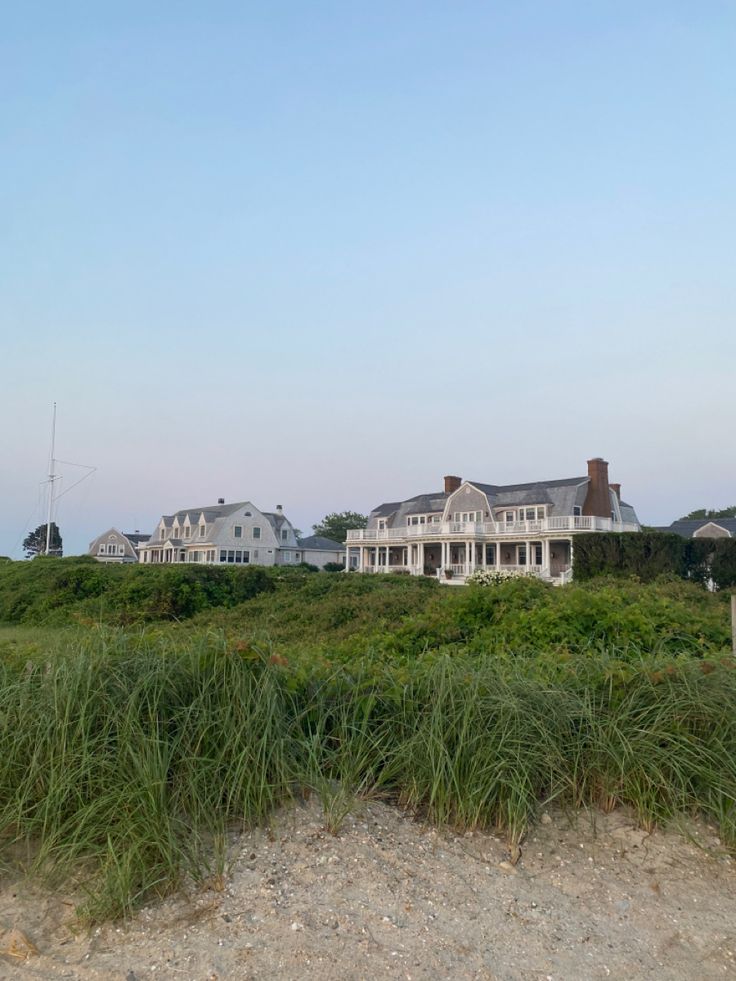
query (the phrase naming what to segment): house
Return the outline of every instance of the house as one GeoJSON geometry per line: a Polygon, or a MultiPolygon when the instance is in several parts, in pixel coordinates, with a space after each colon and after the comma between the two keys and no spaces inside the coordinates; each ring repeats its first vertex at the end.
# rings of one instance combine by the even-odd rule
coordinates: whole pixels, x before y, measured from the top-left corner
{"type": "Polygon", "coordinates": [[[97,537],[89,546],[88,553],[99,561],[109,563],[135,563],[139,561],[139,548],[141,544],[148,541],[150,536],[137,531],[133,533],[123,533],[114,528],[110,529],[97,537]]]}
{"type": "Polygon", "coordinates": [[[140,547],[140,561],[145,564],[173,563],[248,564],[267,566],[296,564],[302,561],[302,551],[293,528],[279,504],[273,512],[263,512],[248,500],[227,505],[222,497],[215,505],[183,509],[172,514],[162,516],[149,540],[140,547]]]}
{"type": "Polygon", "coordinates": [[[571,578],[575,535],[582,532],[641,531],[634,508],[620,499],[620,484],[608,482],[608,463],[600,457],[588,461],[588,475],[584,476],[509,485],[495,485],[446,475],[442,492],[421,494],[407,500],[382,504],[370,513],[366,528],[347,531],[347,568],[363,572],[406,572],[440,577],[453,583],[461,582],[477,568],[490,568],[507,573],[531,574],[560,583],[571,578]]]}
{"type": "Polygon", "coordinates": [[[345,546],[333,540],[322,536],[315,535],[299,539],[299,545],[302,551],[302,561],[321,567],[328,563],[337,563],[345,565],[345,557],[346,553],[345,546]]]}
{"type": "Polygon", "coordinates": [[[658,531],[674,533],[686,538],[736,538],[736,518],[720,518],[716,519],[685,519],[674,521],[670,526],[657,528],[658,531]]]}

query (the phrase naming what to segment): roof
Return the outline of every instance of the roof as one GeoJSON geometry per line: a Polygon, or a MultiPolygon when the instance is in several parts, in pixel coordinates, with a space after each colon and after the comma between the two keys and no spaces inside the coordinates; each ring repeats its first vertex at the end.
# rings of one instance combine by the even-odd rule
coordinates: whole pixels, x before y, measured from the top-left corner
{"type": "Polygon", "coordinates": [[[346,546],[336,541],[322,536],[314,535],[304,538],[298,539],[298,544],[302,549],[328,551],[344,550],[346,546]]]}
{"type": "Polygon", "coordinates": [[[728,531],[732,537],[736,538],[736,518],[707,518],[705,519],[687,519],[674,521],[670,526],[657,528],[660,531],[674,533],[686,538],[693,537],[694,533],[701,528],[711,524],[722,528],[728,531]]]}
{"type": "MultiPolygon", "coordinates": [[[[486,495],[490,508],[510,506],[550,505],[552,514],[572,514],[574,506],[583,506],[589,480],[587,476],[556,479],[505,485],[497,485],[471,480],[463,481],[461,485],[467,484],[476,488],[486,495]]],[[[450,494],[443,492],[420,494],[401,502],[386,502],[371,511],[369,518],[369,526],[379,518],[390,518],[393,524],[400,525],[411,514],[443,512],[450,494]]]]}
{"type": "Polygon", "coordinates": [[[133,544],[139,544],[142,542],[146,542],[150,539],[151,535],[149,534],[142,534],[137,532],[135,533],[123,533],[125,538],[126,538],[133,544]]]}

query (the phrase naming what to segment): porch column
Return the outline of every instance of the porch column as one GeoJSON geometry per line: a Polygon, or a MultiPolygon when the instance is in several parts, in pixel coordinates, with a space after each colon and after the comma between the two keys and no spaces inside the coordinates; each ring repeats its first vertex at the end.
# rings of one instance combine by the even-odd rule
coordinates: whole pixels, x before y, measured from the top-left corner
{"type": "Polygon", "coordinates": [[[419,562],[420,574],[424,574],[425,561],[424,550],[424,543],[423,541],[419,543],[418,552],[419,550],[419,562]]]}
{"type": "Polygon", "coordinates": [[[527,567],[530,567],[532,565],[531,542],[526,541],[525,546],[526,544],[526,557],[527,567]]]}
{"type": "Polygon", "coordinates": [[[468,574],[473,574],[475,563],[475,542],[468,541],[466,545],[466,566],[468,574]]]}

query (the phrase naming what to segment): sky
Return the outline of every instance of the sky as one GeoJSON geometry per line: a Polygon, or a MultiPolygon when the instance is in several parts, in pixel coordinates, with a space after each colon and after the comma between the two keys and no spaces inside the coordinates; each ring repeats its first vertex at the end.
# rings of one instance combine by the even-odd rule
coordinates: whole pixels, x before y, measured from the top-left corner
{"type": "MultiPolygon", "coordinates": [[[[217,501],[249,500],[266,511],[278,504],[304,532],[329,511],[359,510],[441,488],[444,473],[499,484],[586,474],[586,459],[601,455],[644,523],[665,524],[694,508],[736,505],[736,57],[736,6],[728,0],[481,2],[282,2],[28,3],[3,8],[0,41],[0,553],[20,557],[24,534],[44,520],[52,402],[58,403],[57,457],[97,471],[57,502],[66,553],[80,552],[106,528],[151,531],[161,514],[217,501]]],[[[86,471],[63,464],[62,491],[86,471]]]]}

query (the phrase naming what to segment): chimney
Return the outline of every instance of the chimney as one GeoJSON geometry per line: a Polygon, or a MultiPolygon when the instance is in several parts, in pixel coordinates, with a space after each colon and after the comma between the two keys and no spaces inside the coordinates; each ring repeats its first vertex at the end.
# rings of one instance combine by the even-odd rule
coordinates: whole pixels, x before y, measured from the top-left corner
{"type": "Polygon", "coordinates": [[[462,480],[459,476],[449,475],[444,476],[444,491],[446,494],[450,494],[457,490],[461,486],[462,480]]]}
{"type": "Polygon", "coordinates": [[[276,507],[276,512],[280,514],[283,512],[283,509],[281,504],[277,504],[276,507]]]}
{"type": "Polygon", "coordinates": [[[225,503],[225,499],[221,497],[219,499],[218,497],[217,503],[221,505],[225,503]]]}
{"type": "Polygon", "coordinates": [[[598,456],[588,461],[588,469],[589,485],[583,508],[583,515],[611,518],[611,510],[608,475],[608,462],[598,456]]]}
{"type": "Polygon", "coordinates": [[[621,483],[612,483],[609,486],[614,492],[620,504],[621,498],[621,483]]]}

